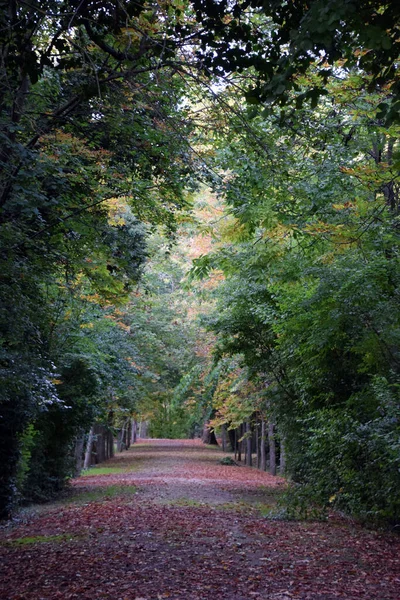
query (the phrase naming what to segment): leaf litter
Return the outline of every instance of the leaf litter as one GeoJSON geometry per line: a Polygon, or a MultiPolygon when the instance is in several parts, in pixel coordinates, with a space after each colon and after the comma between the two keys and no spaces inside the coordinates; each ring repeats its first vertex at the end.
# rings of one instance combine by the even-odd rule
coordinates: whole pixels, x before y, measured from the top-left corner
{"type": "Polygon", "coordinates": [[[203,600],[210,596],[224,600],[291,600],[356,600],[400,600],[400,539],[394,535],[365,530],[356,524],[334,516],[326,522],[286,522],[262,517],[259,506],[275,497],[285,485],[284,480],[250,468],[220,465],[221,452],[204,447],[199,441],[151,440],[139,444],[108,462],[106,466],[121,472],[87,476],[72,481],[70,500],[26,513],[26,517],[3,529],[0,540],[0,597],[5,600],[99,599],[134,600],[203,600]]]}

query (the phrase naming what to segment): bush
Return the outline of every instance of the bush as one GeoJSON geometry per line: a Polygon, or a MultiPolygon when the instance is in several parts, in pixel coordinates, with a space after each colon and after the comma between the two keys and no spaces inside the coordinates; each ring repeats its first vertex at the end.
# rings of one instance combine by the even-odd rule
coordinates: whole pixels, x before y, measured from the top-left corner
{"type": "Polygon", "coordinates": [[[293,512],[304,516],[306,502],[315,507],[325,508],[332,507],[345,511],[365,521],[380,521],[384,520],[394,523],[400,522],[400,497],[398,491],[400,487],[400,409],[397,403],[387,401],[391,396],[390,389],[381,382],[379,390],[386,393],[386,402],[380,406],[381,415],[364,423],[349,412],[338,409],[322,409],[311,414],[304,421],[301,436],[301,445],[291,445],[297,452],[291,456],[291,461],[295,468],[296,478],[301,485],[291,489],[287,498],[288,506],[292,508],[293,512]],[[298,448],[302,448],[300,456],[298,448]]]}
{"type": "Polygon", "coordinates": [[[228,456],[223,458],[218,462],[222,465],[233,466],[238,466],[238,464],[235,460],[228,456]]]}

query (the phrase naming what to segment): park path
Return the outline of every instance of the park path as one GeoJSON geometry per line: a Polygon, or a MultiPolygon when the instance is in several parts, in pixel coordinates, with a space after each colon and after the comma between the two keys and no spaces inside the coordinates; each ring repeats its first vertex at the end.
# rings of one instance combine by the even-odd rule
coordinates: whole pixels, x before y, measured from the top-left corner
{"type": "Polygon", "coordinates": [[[400,540],[398,536],[364,530],[355,524],[333,516],[326,522],[290,522],[269,517],[268,513],[285,484],[282,480],[250,468],[221,465],[222,452],[203,446],[200,441],[150,440],[142,442],[73,482],[70,495],[64,501],[22,512],[17,522],[0,530],[0,596],[2,600],[102,599],[125,600],[249,600],[253,599],[290,600],[400,600],[400,540]]]}

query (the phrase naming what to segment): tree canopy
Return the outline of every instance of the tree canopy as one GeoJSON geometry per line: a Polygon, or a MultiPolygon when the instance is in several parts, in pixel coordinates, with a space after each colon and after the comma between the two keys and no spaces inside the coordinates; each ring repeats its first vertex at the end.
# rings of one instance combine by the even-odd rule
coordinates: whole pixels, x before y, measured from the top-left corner
{"type": "Polygon", "coordinates": [[[390,101],[381,105],[380,112],[389,121],[399,118],[399,81],[398,72],[400,12],[397,2],[386,2],[323,0],[287,2],[279,0],[268,1],[248,0],[241,2],[195,0],[193,3],[197,19],[204,27],[200,32],[201,48],[199,52],[206,67],[221,76],[232,71],[246,72],[246,78],[253,76],[254,84],[247,91],[247,101],[254,103],[277,103],[283,106],[287,104],[299,107],[308,99],[315,106],[319,97],[328,94],[326,85],[329,80],[343,76],[350,69],[356,69],[369,75],[368,88],[372,89],[389,87],[391,91],[390,101]],[[311,65],[316,67],[318,76],[308,89],[302,89],[297,78],[305,74],[311,65]]]}
{"type": "Polygon", "coordinates": [[[0,19],[0,248],[2,265],[0,280],[0,448],[1,478],[0,517],[5,517],[20,498],[47,499],[77,470],[73,463],[95,423],[121,439],[132,417],[149,420],[151,434],[168,437],[198,434],[204,422],[232,430],[245,424],[247,440],[259,421],[269,421],[287,455],[287,472],[300,491],[321,506],[335,505],[355,515],[398,520],[399,450],[399,150],[399,3],[318,1],[289,3],[280,1],[106,2],[51,1],[5,2],[0,19]]]}

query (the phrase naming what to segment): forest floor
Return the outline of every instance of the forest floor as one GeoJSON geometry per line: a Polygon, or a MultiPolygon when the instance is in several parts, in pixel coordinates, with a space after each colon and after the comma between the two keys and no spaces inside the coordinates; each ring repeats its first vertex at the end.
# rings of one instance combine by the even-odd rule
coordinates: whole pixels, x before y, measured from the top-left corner
{"type": "Polygon", "coordinates": [[[0,599],[5,600],[47,600],[51,599],[178,600],[265,600],[334,600],[341,599],[400,600],[400,537],[367,530],[352,522],[333,515],[325,522],[290,522],[267,516],[285,485],[284,480],[245,466],[224,466],[219,463],[224,454],[196,441],[151,440],[142,442],[73,482],[70,494],[64,501],[32,508],[20,513],[19,518],[0,531],[0,599]]]}

